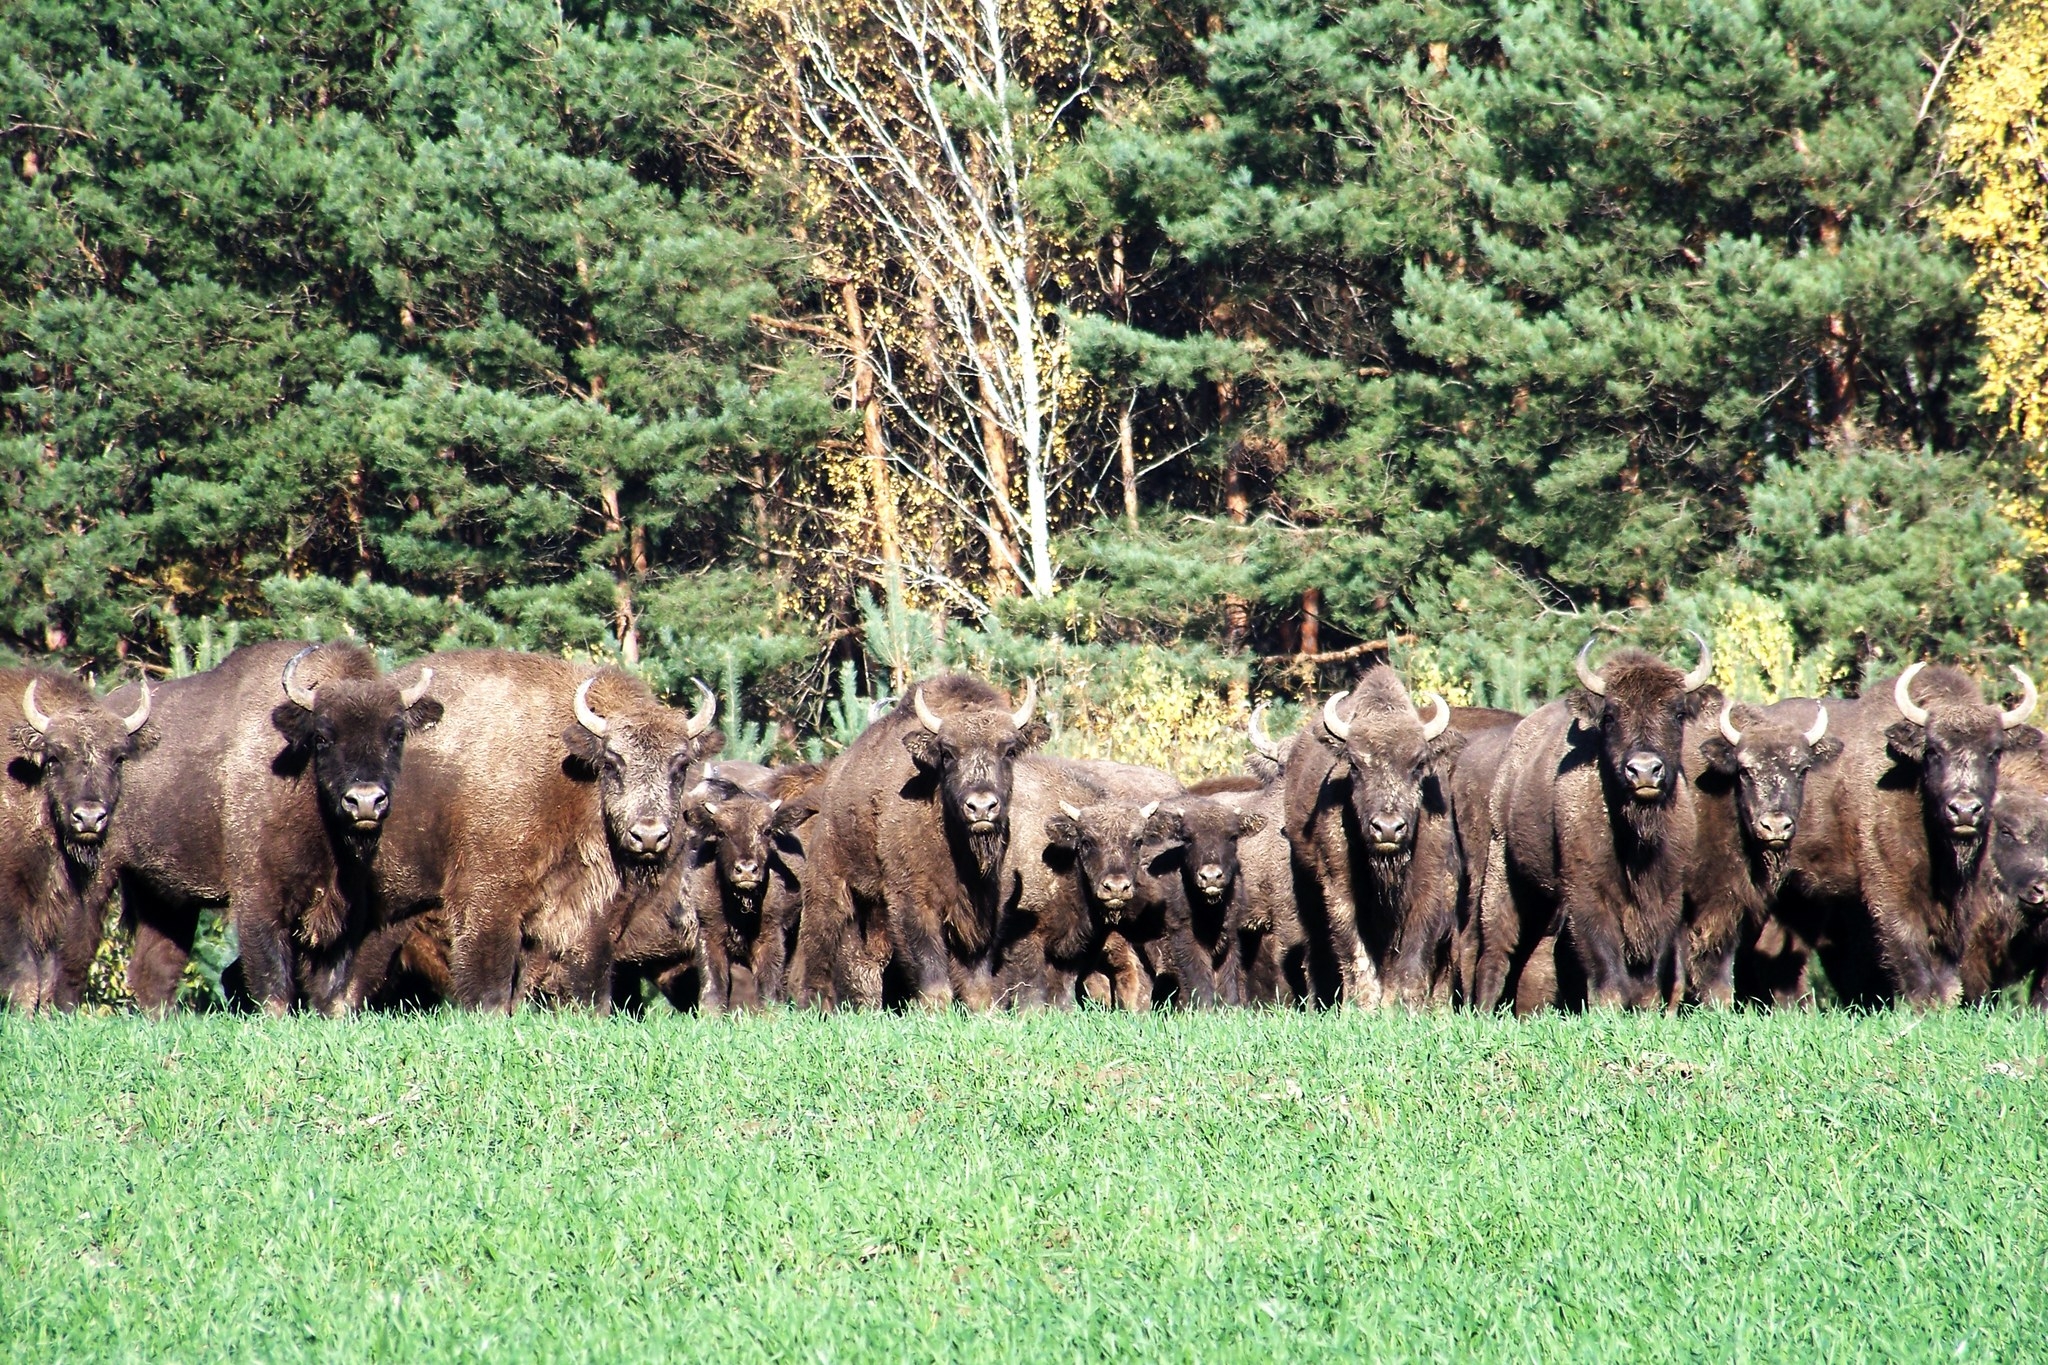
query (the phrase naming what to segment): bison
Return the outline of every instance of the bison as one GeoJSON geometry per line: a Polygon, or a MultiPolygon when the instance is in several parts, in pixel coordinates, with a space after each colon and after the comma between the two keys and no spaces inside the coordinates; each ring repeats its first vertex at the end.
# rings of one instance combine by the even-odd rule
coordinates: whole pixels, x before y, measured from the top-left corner
{"type": "Polygon", "coordinates": [[[1416,1009],[1447,997],[1460,879],[1459,847],[1443,782],[1466,737],[1451,727],[1451,707],[1430,692],[1431,714],[1425,721],[1395,671],[1380,664],[1367,670],[1350,692],[1327,699],[1312,739],[1297,740],[1285,776],[1286,832],[1294,853],[1298,899],[1318,951],[1328,955],[1346,1004],[1371,1008],[1388,999],[1416,1009]]]}
{"type": "MultiPolygon", "coordinates": [[[[422,666],[405,681],[381,673],[367,651],[349,643],[270,642],[238,649],[213,670],[156,686],[147,728],[157,741],[127,766],[123,819],[106,855],[118,874],[125,915],[136,935],[127,980],[142,1007],[160,1011],[173,1002],[202,907],[225,904],[239,943],[241,977],[250,996],[270,1013],[282,1013],[302,1002],[329,1013],[351,1007],[355,952],[378,927],[369,880],[391,817],[402,808],[393,798],[408,742],[440,721],[442,704],[428,695],[434,670],[422,666]]],[[[132,685],[111,698],[116,706],[140,704],[132,685]]]]}
{"type": "Polygon", "coordinates": [[[493,649],[437,654],[434,661],[447,710],[445,721],[414,744],[394,800],[406,809],[387,832],[377,871],[378,900],[389,920],[420,914],[419,932],[435,935],[450,991],[467,1007],[510,1012],[529,995],[608,1008],[615,954],[627,938],[642,934],[685,949],[697,933],[693,908],[681,891],[683,797],[724,738],[712,725],[717,698],[699,682],[700,706],[691,714],[665,707],[641,681],[614,668],[597,671],[564,660],[493,649]]]}
{"type": "Polygon", "coordinates": [[[1979,1001],[2008,986],[2029,982],[2029,1002],[2037,1010],[2048,1010],[2048,785],[2037,780],[2019,784],[2006,772],[1994,803],[1990,848],[1997,893],[1975,925],[1961,972],[1965,998],[1979,1001]]]}
{"type": "MultiPolygon", "coordinates": [[[[1018,758],[1050,734],[1036,711],[1035,683],[1019,706],[979,679],[949,673],[913,686],[910,697],[864,731],[836,760],[819,792],[819,811],[807,849],[799,950],[814,977],[829,961],[840,1002],[872,1006],[883,1002],[886,973],[893,967],[909,995],[928,1008],[955,1002],[984,1009],[994,1002],[993,951],[996,946],[1013,769],[1018,758]]],[[[807,994],[798,1004],[824,1003],[801,982],[807,994]]]]}
{"type": "Polygon", "coordinates": [[[152,703],[146,681],[132,710],[124,716],[101,705],[88,688],[69,677],[37,670],[0,669],[0,735],[11,750],[4,779],[0,779],[0,985],[9,1004],[21,1010],[75,1009],[82,999],[88,968],[101,940],[108,886],[102,877],[102,855],[121,799],[124,764],[142,748],[152,703]]]}
{"type": "Polygon", "coordinates": [[[2009,711],[1986,702],[1978,685],[1959,669],[1914,664],[1888,685],[1879,681],[1835,722],[1845,750],[1834,766],[1825,828],[1799,834],[1782,903],[1789,916],[1823,925],[1818,947],[1832,987],[1849,1003],[1875,1004],[1898,998],[1919,1006],[1955,1003],[1963,994],[1961,967],[1977,914],[1996,897],[1995,870],[1983,857],[2004,754],[2038,750],[2042,733],[2026,723],[2037,697],[2033,681],[2016,668],[2023,698],[2009,711]]]}
{"type": "Polygon", "coordinates": [[[1685,767],[1695,791],[1696,827],[1693,864],[1686,884],[1690,996],[1701,1004],[1726,1006],[1742,994],[1760,1003],[1791,1004],[1806,996],[1806,940],[1777,917],[1778,902],[1791,868],[1792,846],[1799,833],[1811,771],[1829,768],[1842,751],[1841,739],[1828,736],[1829,710],[1824,702],[1797,698],[1739,712],[1733,699],[1725,699],[1711,729],[1696,725],[1687,731],[1685,767]]]}
{"type": "MultiPolygon", "coordinates": [[[[685,818],[693,829],[695,846],[686,859],[685,892],[694,904],[702,938],[698,1009],[713,1013],[777,1002],[785,998],[785,970],[802,903],[796,870],[802,863],[785,849],[797,828],[815,812],[800,800],[748,790],[716,765],[685,802],[685,818]]],[[[775,783],[776,775],[767,772],[764,783],[775,783]]]]}
{"type": "Polygon", "coordinates": [[[1278,782],[1260,784],[1254,779],[1226,778],[1194,783],[1189,793],[1235,812],[1241,825],[1235,849],[1237,872],[1230,930],[1234,938],[1230,953],[1240,1002],[1249,1005],[1296,1005],[1315,998],[1310,973],[1308,938],[1296,907],[1292,853],[1284,828],[1285,788],[1278,782]]]}
{"type": "Polygon", "coordinates": [[[1175,837],[1176,857],[1194,950],[1202,956],[1220,1002],[1233,1005],[1245,1003],[1243,959],[1249,904],[1249,879],[1243,875],[1240,848],[1244,840],[1256,837],[1267,826],[1268,816],[1261,811],[1241,809],[1227,801],[1193,794],[1174,801],[1168,811],[1175,823],[1167,832],[1175,837]]]}
{"type": "Polygon", "coordinates": [[[1511,711],[1476,708],[1453,708],[1452,725],[1468,738],[1452,767],[1447,784],[1458,843],[1461,873],[1454,937],[1452,983],[1453,995],[1460,1004],[1471,1005],[1476,997],[1476,980],[1481,940],[1480,922],[1491,833],[1491,792],[1522,715],[1511,711]]]}
{"type": "Polygon", "coordinates": [[[1618,651],[1597,672],[1586,663],[1592,640],[1576,657],[1580,688],[1538,710],[1517,726],[1494,785],[1474,997],[1480,1008],[1494,1008],[1514,985],[1518,1010],[1548,1002],[1551,991],[1522,992],[1517,977],[1533,969],[1535,982],[1554,969],[1563,1001],[1601,1006],[1676,1007],[1686,979],[1683,897],[1696,834],[1693,793],[1683,768],[1683,725],[1719,696],[1707,686],[1712,652],[1696,634],[1702,657],[1689,673],[1635,648],[1618,651]]]}

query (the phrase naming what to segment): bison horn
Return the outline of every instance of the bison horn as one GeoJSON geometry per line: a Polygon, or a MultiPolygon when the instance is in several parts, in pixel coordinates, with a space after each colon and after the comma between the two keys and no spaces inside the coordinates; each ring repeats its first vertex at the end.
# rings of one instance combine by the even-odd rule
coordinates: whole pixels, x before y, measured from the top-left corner
{"type": "Polygon", "coordinates": [[[1067,801],[1061,800],[1059,804],[1061,811],[1068,819],[1078,821],[1081,817],[1082,813],[1081,809],[1067,801]]]}
{"type": "Polygon", "coordinates": [[[424,665],[416,682],[400,691],[401,708],[409,709],[424,697],[434,677],[434,668],[424,665]]]}
{"type": "Polygon", "coordinates": [[[895,702],[896,698],[884,696],[871,701],[868,708],[868,723],[873,725],[895,702]]]}
{"type": "Polygon", "coordinates": [[[691,679],[701,695],[702,701],[696,712],[691,715],[686,722],[686,734],[693,739],[699,737],[709,729],[716,715],[718,699],[715,692],[700,679],[691,679]]]}
{"type": "Polygon", "coordinates": [[[915,714],[926,729],[935,734],[940,732],[943,720],[928,705],[923,698],[921,685],[913,692],[913,702],[915,714]]]}
{"type": "Polygon", "coordinates": [[[318,645],[309,645],[297,652],[284,666],[282,681],[283,688],[288,698],[301,708],[309,711],[314,709],[317,689],[305,688],[296,681],[296,673],[299,666],[306,657],[317,649],[318,645]]]}
{"type": "Polygon", "coordinates": [[[1595,695],[1604,697],[1606,693],[1606,685],[1603,679],[1587,665],[1586,659],[1596,641],[1590,637],[1579,652],[1575,660],[1575,669],[1581,685],[1589,692],[1595,695]]]}
{"type": "Polygon", "coordinates": [[[1439,694],[1430,691],[1423,693],[1423,698],[1434,704],[1431,719],[1424,723],[1423,736],[1425,742],[1432,740],[1443,734],[1449,728],[1451,713],[1449,706],[1439,694]]]}
{"type": "Polygon", "coordinates": [[[1924,727],[1929,719],[1928,710],[1913,703],[1910,694],[1910,684],[1925,666],[1924,662],[1915,662],[1902,673],[1895,684],[1894,701],[1901,714],[1914,725],[1924,727]]]}
{"type": "Polygon", "coordinates": [[[1021,730],[1030,722],[1035,712],[1037,701],[1037,689],[1035,678],[1028,678],[1025,700],[1012,717],[1014,727],[1021,730]]]}
{"type": "Polygon", "coordinates": [[[2011,710],[2001,712],[2001,723],[2004,728],[2010,729],[2024,722],[2035,708],[2037,701],[2037,690],[2030,676],[2017,666],[2011,666],[2011,670],[2021,683],[2023,694],[2019,704],[2011,710]]]}
{"type": "MultiPolygon", "coordinates": [[[[1739,747],[1742,741],[1741,732],[1733,725],[1732,716],[1735,700],[1731,697],[1726,697],[1717,717],[1718,728],[1722,736],[1730,746],[1739,747]]],[[[1825,728],[1824,711],[1822,728],[1825,728]]],[[[1808,739],[1809,744],[1815,741],[1808,739]]]]}
{"type": "Polygon", "coordinates": [[[1141,807],[1139,813],[1141,820],[1149,821],[1158,810],[1161,804],[1160,800],[1154,800],[1141,807]]]}
{"type": "Polygon", "coordinates": [[[40,734],[47,734],[52,719],[38,707],[36,700],[38,680],[31,679],[24,691],[22,702],[23,712],[30,725],[40,734]]]}
{"type": "Polygon", "coordinates": [[[1694,669],[1684,675],[1683,682],[1684,690],[1689,693],[1698,689],[1706,683],[1711,675],[1712,667],[1712,652],[1707,640],[1694,630],[1686,631],[1700,646],[1700,658],[1694,669]]]}
{"type": "Polygon", "coordinates": [[[123,720],[125,733],[133,735],[146,724],[151,712],[153,700],[147,677],[140,679],[140,700],[135,711],[123,720]]]}
{"type": "Polygon", "coordinates": [[[1281,761],[1282,753],[1280,745],[1271,739],[1265,730],[1263,718],[1268,706],[1267,702],[1261,702],[1253,710],[1248,721],[1248,731],[1251,744],[1258,753],[1275,762],[1281,761]]]}
{"type": "Polygon", "coordinates": [[[1326,700],[1322,713],[1323,722],[1327,730],[1334,736],[1342,740],[1348,740],[1350,736],[1350,722],[1340,717],[1336,709],[1339,703],[1350,695],[1348,690],[1333,695],[1326,700]]]}
{"type": "Polygon", "coordinates": [[[597,679],[597,675],[591,675],[579,685],[574,698],[574,708],[576,719],[591,734],[602,737],[608,731],[608,722],[591,707],[588,698],[591,689],[597,679]]]}
{"type": "Polygon", "coordinates": [[[1804,742],[1810,747],[1818,744],[1827,732],[1829,717],[1824,703],[1817,702],[1817,718],[1812,728],[1803,734],[1804,742]]]}

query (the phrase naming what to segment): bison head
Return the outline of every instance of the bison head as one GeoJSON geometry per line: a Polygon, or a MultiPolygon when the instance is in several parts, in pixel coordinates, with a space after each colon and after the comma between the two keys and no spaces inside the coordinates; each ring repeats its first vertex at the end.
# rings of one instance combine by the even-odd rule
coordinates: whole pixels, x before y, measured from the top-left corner
{"type": "Polygon", "coordinates": [[[927,703],[922,685],[912,693],[913,710],[917,724],[904,732],[902,742],[919,769],[937,779],[946,822],[954,829],[964,831],[981,867],[993,869],[1007,844],[1007,816],[1015,757],[1049,735],[1044,721],[1034,719],[1037,686],[1031,682],[1022,705],[1012,712],[989,706],[963,708],[942,716],[927,703]]]}
{"type": "Polygon", "coordinates": [[[812,812],[800,804],[786,804],[779,799],[766,799],[713,775],[692,789],[684,816],[698,835],[701,849],[716,858],[720,883],[727,892],[747,901],[758,897],[766,883],[777,838],[802,822],[812,812]]]}
{"type": "Polygon", "coordinates": [[[2008,792],[1998,794],[1994,808],[1995,835],[1991,846],[1997,879],[2029,919],[2048,917],[2048,797],[2032,791],[2008,792]]]}
{"type": "Polygon", "coordinates": [[[1440,695],[1424,693],[1433,709],[1425,722],[1396,672],[1382,665],[1371,668],[1350,692],[1329,697],[1322,710],[1320,739],[1339,753],[1327,782],[1349,781],[1349,799],[1359,833],[1375,861],[1399,860],[1411,853],[1423,812],[1426,785],[1465,744],[1464,736],[1449,729],[1450,709],[1440,695]],[[1342,713],[1347,696],[1350,701],[1348,717],[1342,713]]]}
{"type": "Polygon", "coordinates": [[[2038,747],[2041,733],[2022,724],[2034,708],[2038,694],[2029,676],[2017,668],[2012,669],[2022,686],[2022,700],[2009,712],[1983,702],[1976,685],[1958,670],[1943,668],[1930,677],[1926,704],[1914,702],[1912,686],[1926,665],[1915,662],[1896,681],[1892,697],[1903,718],[1885,731],[1892,753],[1919,766],[1923,806],[1928,822],[1957,847],[1971,847],[1981,837],[1996,796],[2000,757],[2005,748],[2038,747]]]}
{"type": "Polygon", "coordinates": [[[1598,734],[1603,781],[1610,793],[1622,796],[1631,811],[1663,806],[1674,795],[1681,772],[1683,726],[1687,719],[1697,716],[1708,695],[1702,692],[1711,671],[1711,652],[1705,640],[1695,634],[1701,658],[1689,674],[1647,653],[1633,648],[1616,652],[1595,672],[1586,661],[1594,641],[1589,640],[1577,656],[1576,669],[1582,687],[1570,693],[1567,704],[1577,724],[1598,734]]]}
{"type": "Polygon", "coordinates": [[[424,665],[411,683],[401,686],[390,676],[338,677],[309,688],[297,675],[301,664],[319,646],[307,646],[285,664],[280,682],[288,700],[275,707],[270,720],[297,754],[309,756],[322,813],[357,840],[373,839],[381,832],[399,770],[405,741],[411,732],[438,722],[444,712],[441,703],[426,696],[435,670],[424,665]]]}
{"type": "Polygon", "coordinates": [[[686,716],[656,702],[639,685],[617,670],[607,670],[582,680],[573,698],[575,721],[561,735],[573,758],[596,775],[608,839],[630,869],[646,875],[666,864],[684,802],[684,785],[689,764],[708,757],[722,745],[722,735],[711,729],[718,699],[704,683],[693,680],[701,698],[697,711],[686,716]],[[610,695],[602,708],[591,694],[602,683],[610,695]]]}
{"type": "Polygon", "coordinates": [[[1239,840],[1262,831],[1268,822],[1263,814],[1238,811],[1218,801],[1196,797],[1177,803],[1183,884],[1191,903],[1213,907],[1225,903],[1239,874],[1239,840]]]}
{"type": "Polygon", "coordinates": [[[1161,810],[1158,800],[1145,804],[1112,801],[1081,808],[1062,800],[1059,814],[1047,822],[1047,844],[1074,856],[1076,874],[1089,900],[1112,923],[1131,914],[1146,844],[1178,844],[1185,836],[1179,812],[1161,810]]]}
{"type": "Polygon", "coordinates": [[[1813,767],[1831,762],[1842,752],[1841,740],[1827,737],[1828,715],[1825,704],[1814,703],[1815,718],[1807,729],[1772,719],[1767,713],[1753,713],[1744,729],[1735,725],[1735,702],[1726,699],[1717,716],[1718,734],[1704,739],[1701,752],[1711,769],[1736,783],[1736,802],[1747,837],[1770,856],[1784,852],[1796,836],[1807,774],[1813,767]]]}
{"type": "Polygon", "coordinates": [[[139,702],[128,716],[117,716],[98,704],[83,687],[66,680],[30,678],[20,699],[25,722],[13,736],[25,764],[34,769],[59,846],[70,863],[84,871],[95,866],[121,792],[122,764],[139,750],[140,732],[151,711],[151,697],[146,679],[141,685],[139,702]],[[43,709],[44,701],[56,708],[54,714],[43,709]],[[50,696],[39,696],[47,684],[50,696]]]}

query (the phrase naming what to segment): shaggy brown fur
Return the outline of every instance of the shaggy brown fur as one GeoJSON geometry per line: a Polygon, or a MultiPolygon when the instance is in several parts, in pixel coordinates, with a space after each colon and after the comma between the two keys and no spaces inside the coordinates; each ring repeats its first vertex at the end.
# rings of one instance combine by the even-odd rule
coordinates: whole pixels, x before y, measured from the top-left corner
{"type": "MultiPolygon", "coordinates": [[[[128,984],[145,1009],[162,1010],[173,1002],[202,906],[226,904],[239,941],[241,978],[253,999],[275,1014],[301,1002],[328,1013],[361,1003],[350,991],[356,951],[378,927],[369,881],[393,817],[406,813],[395,792],[405,749],[440,719],[441,703],[431,694],[403,709],[400,692],[420,677],[415,667],[383,677],[366,651],[342,642],[321,646],[302,659],[295,680],[315,693],[311,711],[288,700],[282,682],[285,667],[306,645],[285,640],[245,647],[208,672],[154,686],[151,718],[140,734],[155,745],[128,766],[124,799],[126,815],[106,856],[118,873],[125,914],[137,933],[128,984]],[[372,817],[360,818],[343,803],[369,792],[389,802],[372,817]]],[[[134,706],[140,695],[132,683],[108,699],[115,711],[134,706]]]]}
{"type": "Polygon", "coordinates": [[[88,968],[100,942],[108,887],[101,875],[101,851],[119,819],[124,764],[138,751],[139,736],[128,734],[121,715],[102,706],[90,690],[71,677],[40,670],[0,669],[0,746],[6,754],[5,774],[0,774],[0,989],[9,1005],[20,1010],[75,1009],[82,998],[88,968]],[[31,681],[36,685],[36,707],[49,721],[42,732],[27,720],[24,701],[31,681]]]}
{"type": "Polygon", "coordinates": [[[1232,906],[1230,954],[1241,1002],[1250,1005],[1299,1005],[1314,997],[1309,975],[1309,944],[1295,905],[1291,848],[1284,829],[1285,789],[1280,783],[1246,789],[1199,782],[1190,790],[1236,813],[1241,823],[1236,848],[1237,874],[1232,906]]]}
{"type": "Polygon", "coordinates": [[[750,791],[730,780],[715,765],[712,774],[692,790],[684,811],[695,837],[687,860],[685,893],[695,906],[703,937],[698,1009],[708,1013],[754,1008],[785,999],[784,971],[802,903],[797,871],[802,858],[787,851],[797,828],[815,813],[810,807],[750,791]]]}
{"type": "Polygon", "coordinates": [[[1224,801],[1191,794],[1171,802],[1170,813],[1179,820],[1178,863],[1194,951],[1201,955],[1221,1004],[1244,1004],[1243,927],[1248,911],[1247,881],[1241,874],[1240,841],[1258,835],[1267,825],[1267,816],[1257,811],[1242,811],[1224,801]]]}
{"type": "Polygon", "coordinates": [[[1481,1008],[1493,1008],[1513,990],[1518,1011],[1549,1002],[1552,991],[1524,992],[1517,979],[1536,957],[1538,980],[1554,966],[1562,1003],[1675,1008],[1685,984],[1683,894],[1697,827],[1693,793],[1682,767],[1683,723],[1720,699],[1714,688],[1684,692],[1682,671],[1642,651],[1624,648],[1602,665],[1605,698],[1580,688],[1540,709],[1517,727],[1494,786],[1475,998],[1481,1008]]]}
{"type": "Polygon", "coordinates": [[[1980,1000],[2009,986],[2029,982],[2029,1001],[2034,1008],[2048,1011],[2048,767],[2038,749],[2014,755],[2003,767],[1994,813],[1990,850],[1998,893],[1975,925],[1961,971],[1965,999],[1980,1000]]]}
{"type": "Polygon", "coordinates": [[[941,1007],[957,999],[972,1008],[988,1008],[994,1001],[993,961],[1000,915],[1000,871],[1006,849],[1013,763],[1050,733],[1042,719],[1033,717],[1021,732],[1013,722],[1014,702],[983,681],[960,675],[943,675],[912,686],[894,709],[866,729],[833,764],[818,794],[819,813],[807,846],[798,955],[807,963],[798,1004],[826,1004],[812,984],[829,961],[837,1002],[863,1006],[883,1004],[885,975],[893,966],[909,994],[926,1007],[941,1007]],[[914,710],[919,687],[926,705],[941,718],[941,733],[929,731],[914,710]]]}
{"type": "Polygon", "coordinates": [[[1467,745],[1456,757],[1447,784],[1458,841],[1460,876],[1452,983],[1454,999],[1466,1005],[1473,1003],[1481,938],[1480,915],[1491,830],[1491,791],[1521,716],[1513,712],[1476,708],[1453,708],[1453,728],[1467,736],[1467,745]]]}

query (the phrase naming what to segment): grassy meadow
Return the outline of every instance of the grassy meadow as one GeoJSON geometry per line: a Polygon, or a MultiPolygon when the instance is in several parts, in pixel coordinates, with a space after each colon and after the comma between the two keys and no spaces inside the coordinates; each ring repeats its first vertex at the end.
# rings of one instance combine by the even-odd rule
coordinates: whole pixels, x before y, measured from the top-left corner
{"type": "Polygon", "coordinates": [[[618,1018],[416,1016],[270,1022],[223,1016],[0,1019],[0,1355],[25,1360],[678,1358],[852,1360],[1046,1358],[1303,1359],[1312,1351],[1397,1359],[2040,1358],[2048,1333],[2048,1025],[2021,1012],[1537,1020],[1233,1013],[1203,1016],[618,1018]]]}

